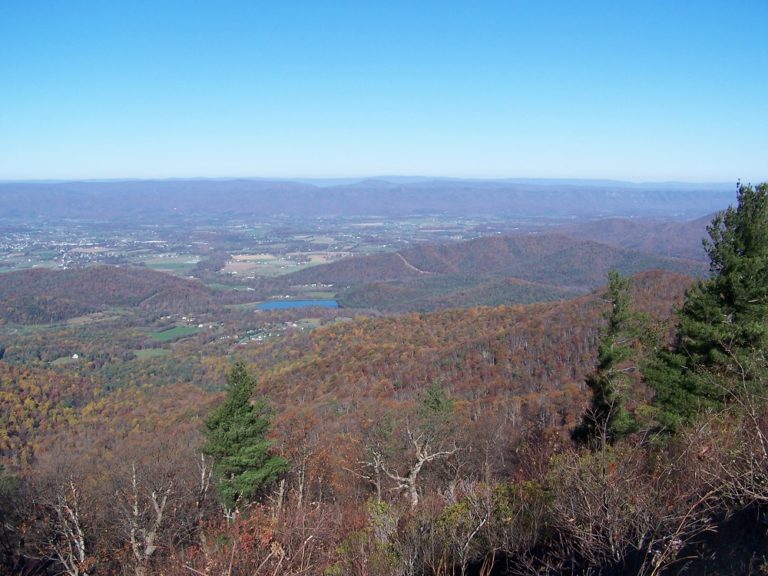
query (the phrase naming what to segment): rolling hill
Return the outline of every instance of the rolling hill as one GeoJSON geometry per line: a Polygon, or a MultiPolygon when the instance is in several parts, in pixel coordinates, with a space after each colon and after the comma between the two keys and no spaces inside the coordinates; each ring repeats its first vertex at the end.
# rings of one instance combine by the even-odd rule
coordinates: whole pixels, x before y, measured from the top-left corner
{"type": "Polygon", "coordinates": [[[171,275],[138,267],[94,266],[80,269],[54,270],[40,268],[4,273],[0,287],[0,318],[22,324],[54,322],[104,310],[109,307],[139,307],[160,312],[178,312],[208,308],[221,295],[211,290],[198,281],[179,278],[171,275]]]}
{"type": "Polygon", "coordinates": [[[684,222],[613,218],[597,220],[563,227],[561,232],[576,239],[590,240],[616,247],[641,251],[662,256],[706,261],[707,257],[702,245],[702,239],[707,237],[707,226],[712,222],[713,214],[698,219],[684,222]]]}
{"type": "Polygon", "coordinates": [[[700,261],[666,257],[610,246],[587,240],[575,240],[560,234],[525,235],[485,237],[455,244],[421,245],[399,252],[350,258],[300,271],[280,278],[285,285],[330,284],[336,287],[342,304],[349,307],[372,308],[388,311],[424,311],[485,304],[522,303],[560,299],[586,292],[604,283],[608,271],[615,269],[626,275],[650,269],[668,270],[690,276],[700,276],[706,273],[706,265],[700,261]]]}

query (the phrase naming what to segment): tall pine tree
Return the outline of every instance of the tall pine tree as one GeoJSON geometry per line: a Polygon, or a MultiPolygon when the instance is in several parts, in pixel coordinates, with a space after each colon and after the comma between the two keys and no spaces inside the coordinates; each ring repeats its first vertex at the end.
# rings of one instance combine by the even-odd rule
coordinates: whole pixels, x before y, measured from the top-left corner
{"type": "Polygon", "coordinates": [[[240,500],[253,500],[287,468],[287,461],[283,458],[270,453],[271,443],[267,436],[271,423],[269,410],[263,398],[252,403],[252,396],[256,383],[242,362],[237,362],[227,376],[228,389],[226,399],[210,415],[205,422],[206,443],[202,451],[213,458],[213,468],[220,497],[225,507],[231,511],[240,500]]]}
{"type": "Polygon", "coordinates": [[[612,270],[608,276],[609,283],[603,298],[609,302],[611,307],[607,315],[607,324],[601,333],[596,370],[587,378],[586,383],[593,393],[591,403],[581,422],[574,430],[572,436],[577,441],[587,443],[597,442],[604,445],[635,431],[637,426],[634,416],[627,408],[627,401],[632,398],[633,373],[637,370],[637,364],[643,345],[650,337],[647,318],[632,308],[631,280],[612,270]]]}
{"type": "Polygon", "coordinates": [[[691,420],[700,410],[720,406],[735,394],[754,392],[754,387],[764,374],[765,364],[763,356],[768,340],[768,182],[755,186],[738,184],[738,204],[717,215],[708,228],[709,238],[704,245],[710,260],[711,279],[700,282],[691,289],[680,312],[676,341],[673,350],[661,352],[645,371],[646,380],[656,391],[655,402],[660,423],[673,430],[691,420]]]}

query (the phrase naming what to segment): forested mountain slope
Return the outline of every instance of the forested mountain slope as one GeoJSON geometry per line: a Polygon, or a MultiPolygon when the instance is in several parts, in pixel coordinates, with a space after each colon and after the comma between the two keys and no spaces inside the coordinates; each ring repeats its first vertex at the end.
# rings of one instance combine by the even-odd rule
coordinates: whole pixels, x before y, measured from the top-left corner
{"type": "Polygon", "coordinates": [[[22,324],[49,323],[103,310],[109,307],[136,307],[166,313],[176,313],[210,308],[214,302],[222,303],[225,298],[237,298],[237,293],[215,293],[198,281],[186,279],[140,267],[92,266],[91,267],[61,270],[40,268],[4,273],[0,285],[0,318],[22,324]]]}
{"type": "Polygon", "coordinates": [[[525,304],[561,300],[575,297],[582,294],[581,290],[531,282],[512,278],[480,277],[455,274],[429,275],[402,281],[377,282],[355,285],[343,290],[338,297],[343,306],[350,308],[371,308],[383,312],[399,313],[411,311],[425,312],[455,308],[465,308],[477,306],[497,306],[507,304],[525,304]]]}
{"type": "MultiPolygon", "coordinates": [[[[461,418],[469,431],[475,422],[494,423],[510,440],[536,427],[544,429],[563,429],[573,425],[583,411],[588,395],[584,376],[594,368],[598,332],[605,319],[606,303],[595,293],[568,301],[520,306],[485,307],[341,322],[283,340],[243,350],[242,355],[255,369],[259,392],[268,396],[277,408],[276,430],[288,450],[301,443],[295,435],[312,437],[319,446],[350,446],[344,438],[365,436],[365,430],[388,414],[404,414],[429,385],[437,382],[446,387],[462,406],[461,418]]],[[[658,320],[661,334],[669,331],[671,314],[692,279],[669,272],[651,271],[634,277],[636,306],[658,320]]]]}
{"type": "Polygon", "coordinates": [[[329,284],[340,290],[339,299],[344,306],[397,312],[410,311],[425,311],[485,304],[496,305],[504,302],[523,303],[561,299],[584,293],[604,283],[608,271],[613,269],[628,275],[651,269],[663,269],[691,276],[702,276],[706,271],[706,264],[701,261],[672,258],[610,246],[587,240],[574,239],[560,234],[528,234],[522,235],[481,237],[474,240],[452,244],[430,244],[418,245],[400,252],[348,258],[340,261],[309,268],[283,277],[278,281],[286,285],[329,284]]]}
{"type": "MultiPolygon", "coordinates": [[[[596,293],[557,303],[460,309],[435,313],[340,321],[310,332],[294,331],[273,340],[239,347],[236,354],[253,365],[261,391],[270,397],[278,411],[278,431],[291,435],[291,424],[298,415],[304,420],[300,429],[315,427],[325,443],[342,428],[355,431],[370,414],[409,406],[430,383],[442,382],[475,413],[494,414],[513,425],[515,435],[534,425],[559,427],[573,423],[584,406],[586,395],[583,379],[594,363],[596,334],[602,322],[605,305],[596,293]]],[[[6,434],[0,453],[14,461],[28,445],[30,454],[44,446],[54,423],[66,436],[79,424],[84,412],[110,410],[119,420],[123,408],[108,406],[121,403],[126,391],[110,393],[101,377],[78,371],[78,365],[63,364],[54,370],[13,366],[0,361],[0,389],[6,434]]],[[[692,279],[667,272],[652,271],[634,277],[638,305],[664,323],[692,279]]],[[[208,357],[195,339],[173,353],[178,362],[184,363],[184,354],[190,354],[189,364],[207,372],[211,382],[204,387],[216,386],[226,368],[226,358],[208,357]]],[[[134,396],[133,402],[151,402],[156,389],[149,363],[146,370],[135,374],[132,385],[138,388],[150,387],[145,395],[134,396]]]]}
{"type": "Polygon", "coordinates": [[[676,221],[657,221],[638,219],[625,219],[617,218],[597,220],[563,227],[562,232],[574,238],[589,240],[621,248],[630,249],[663,256],[705,261],[706,255],[701,240],[707,236],[706,228],[714,216],[710,215],[695,220],[682,222],[676,221]]]}
{"type": "Polygon", "coordinates": [[[629,250],[620,250],[590,241],[574,241],[559,234],[544,234],[481,238],[457,245],[420,245],[402,253],[409,263],[422,271],[435,274],[446,273],[461,273],[470,275],[497,274],[533,282],[586,289],[593,288],[604,283],[608,270],[615,269],[627,275],[653,268],[665,269],[685,273],[696,273],[702,268],[694,263],[664,258],[629,250]]]}
{"type": "Polygon", "coordinates": [[[469,276],[490,276],[514,278],[527,281],[587,290],[603,283],[608,270],[615,269],[627,274],[655,268],[690,274],[701,274],[705,267],[699,262],[663,257],[631,250],[620,249],[590,241],[575,240],[559,234],[532,234],[500,237],[485,237],[453,244],[419,245],[395,254],[384,254],[351,258],[302,270],[286,276],[286,280],[295,284],[314,282],[334,283],[340,285],[377,281],[402,280],[427,276],[457,274],[469,276]]]}
{"type": "MultiPolygon", "coordinates": [[[[226,571],[227,562],[253,568],[255,558],[279,567],[271,550],[285,550],[286,562],[305,567],[302,546],[312,546],[312,567],[320,572],[358,574],[346,564],[377,553],[348,545],[368,541],[368,529],[383,517],[394,526],[385,538],[405,551],[430,543],[481,542],[458,531],[473,529],[476,511],[499,532],[494,538],[505,545],[493,560],[508,566],[522,551],[525,561],[538,562],[537,540],[549,546],[540,558],[562,558],[566,568],[574,550],[571,543],[562,552],[545,536],[551,528],[567,533],[570,517],[587,523],[595,490],[623,506],[626,501],[664,517],[677,501],[673,523],[683,516],[691,491],[675,492],[664,487],[687,489],[683,478],[660,481],[658,494],[641,451],[621,453],[616,469],[592,466],[590,454],[572,451],[565,440],[590,400],[585,377],[594,369],[598,339],[610,305],[599,291],[567,301],[519,306],[484,307],[388,317],[347,319],[309,331],[290,331],[280,338],[238,347],[234,356],[244,361],[257,381],[256,399],[265,395],[274,410],[270,434],[273,450],[289,463],[281,482],[238,518],[224,521],[206,482],[206,461],[199,458],[204,417],[221,395],[180,383],[153,388],[151,373],[132,387],[109,391],[61,370],[24,369],[0,363],[0,399],[6,415],[2,460],[9,466],[26,465],[24,481],[30,492],[16,497],[22,514],[38,513],[44,522],[33,527],[35,535],[56,527],[55,505],[76,487],[84,500],[83,526],[91,538],[90,559],[103,567],[132,562],[124,537],[133,501],[150,502],[165,493],[169,504],[158,538],[164,543],[155,558],[164,565],[202,570],[208,558],[226,571]],[[403,499],[403,483],[423,449],[444,455],[424,466],[413,489],[418,501],[403,499]],[[526,515],[533,523],[504,521],[507,510],[526,515]],[[205,548],[211,540],[237,543],[236,553],[225,547],[205,548]],[[588,507],[571,511],[570,505],[583,502],[588,507]],[[180,561],[172,550],[184,551],[180,561]]],[[[693,279],[670,272],[648,271],[632,277],[635,308],[652,316],[663,341],[674,322],[672,311],[693,279]]],[[[486,553],[483,548],[457,556],[447,548],[415,553],[420,558],[445,558],[465,566],[486,553]]],[[[192,347],[187,350],[216,380],[230,365],[227,357],[197,358],[202,352],[192,347]]],[[[617,558],[603,555],[602,539],[578,551],[577,562],[612,563],[617,558]]],[[[639,382],[633,397],[643,400],[650,395],[639,382]]],[[[403,562],[405,552],[397,552],[388,562],[403,562]]],[[[619,533],[631,536],[634,524],[619,533]]],[[[622,541],[622,556],[631,545],[622,541]]],[[[43,541],[43,550],[58,545],[43,541]]],[[[467,573],[483,573],[478,565],[467,573]]]]}

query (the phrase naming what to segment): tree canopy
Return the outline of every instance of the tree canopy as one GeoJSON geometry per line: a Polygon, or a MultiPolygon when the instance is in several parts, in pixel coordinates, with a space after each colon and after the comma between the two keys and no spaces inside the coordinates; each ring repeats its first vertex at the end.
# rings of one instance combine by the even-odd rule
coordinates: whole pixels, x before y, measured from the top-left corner
{"type": "Polygon", "coordinates": [[[637,369],[637,362],[643,340],[648,340],[648,317],[632,309],[632,281],[616,271],[611,271],[608,276],[609,283],[603,296],[610,304],[606,327],[602,330],[595,371],[585,380],[593,394],[591,404],[580,423],[573,431],[573,439],[582,442],[598,441],[611,442],[634,431],[637,426],[634,416],[627,408],[626,401],[631,397],[632,375],[637,369]]]}
{"type": "Polygon", "coordinates": [[[751,388],[764,368],[764,362],[759,362],[768,341],[768,193],[768,182],[755,186],[738,184],[738,204],[717,215],[708,227],[709,239],[703,241],[710,260],[711,277],[695,285],[688,293],[680,313],[675,345],[672,350],[662,351],[646,370],[646,379],[655,389],[660,424],[673,429],[694,417],[700,410],[721,405],[732,395],[751,388]]]}
{"type": "Polygon", "coordinates": [[[270,413],[264,399],[252,402],[252,396],[256,383],[242,362],[237,362],[227,375],[228,390],[225,401],[214,410],[205,422],[206,443],[202,451],[214,459],[213,467],[221,500],[225,507],[231,509],[242,499],[250,500],[256,497],[265,487],[274,482],[287,467],[287,461],[283,458],[270,453],[271,442],[267,437],[270,426],[270,413]]]}

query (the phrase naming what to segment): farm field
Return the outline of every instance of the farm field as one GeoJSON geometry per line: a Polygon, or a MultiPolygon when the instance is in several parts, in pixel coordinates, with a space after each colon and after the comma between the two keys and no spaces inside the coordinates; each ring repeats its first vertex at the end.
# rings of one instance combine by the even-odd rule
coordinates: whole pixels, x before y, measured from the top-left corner
{"type": "Polygon", "coordinates": [[[181,325],[172,328],[152,333],[151,336],[156,342],[168,342],[176,340],[196,334],[200,330],[196,327],[192,326],[181,325]]]}
{"type": "Polygon", "coordinates": [[[275,277],[318,265],[325,264],[350,255],[350,252],[318,252],[314,251],[308,252],[294,251],[283,254],[270,253],[250,254],[234,254],[221,271],[221,273],[252,277],[275,277]]]}
{"type": "Polygon", "coordinates": [[[144,265],[151,269],[171,273],[177,275],[188,275],[192,271],[199,260],[198,257],[187,255],[181,256],[162,256],[149,258],[143,261],[144,265]]]}

